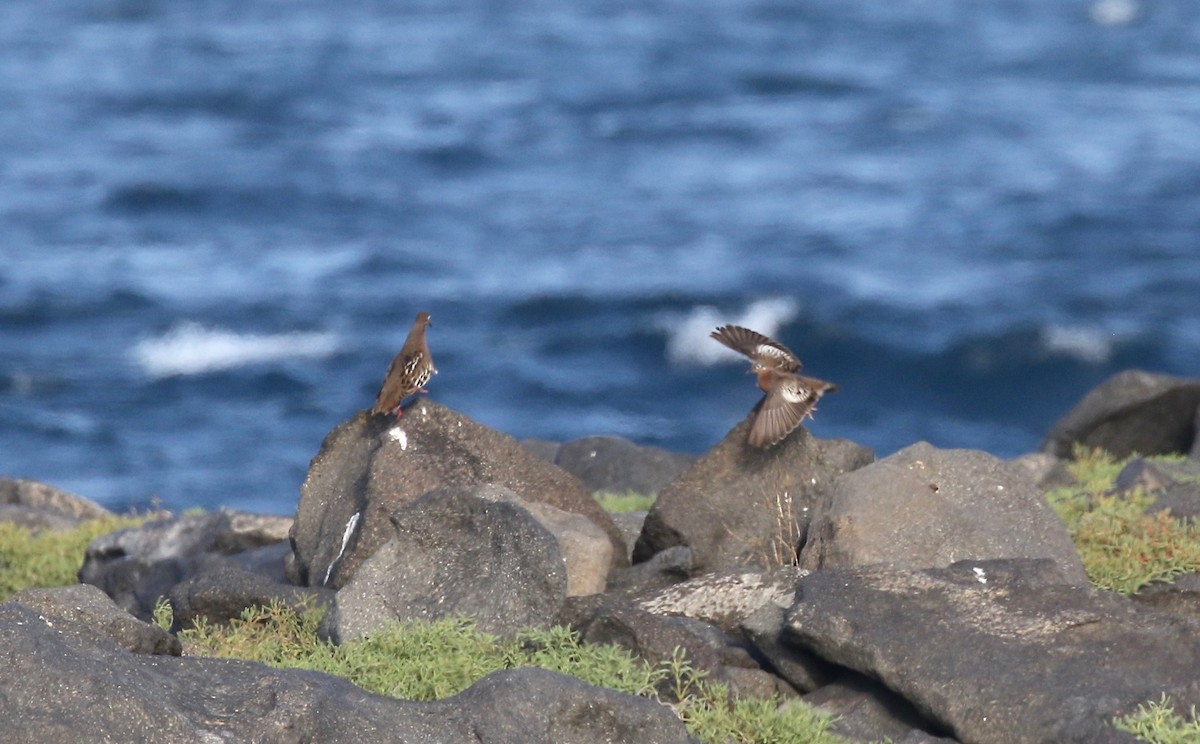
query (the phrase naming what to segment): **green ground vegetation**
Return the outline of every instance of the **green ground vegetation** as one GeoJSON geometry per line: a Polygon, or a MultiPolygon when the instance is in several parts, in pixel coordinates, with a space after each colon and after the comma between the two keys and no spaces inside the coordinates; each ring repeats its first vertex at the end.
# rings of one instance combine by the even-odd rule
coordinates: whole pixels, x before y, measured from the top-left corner
{"type": "Polygon", "coordinates": [[[65,586],[77,583],[77,574],[89,543],[100,536],[128,527],[140,525],[150,517],[142,516],[114,516],[85,521],[72,530],[33,529],[7,522],[0,522],[0,601],[5,601],[14,593],[24,588],[65,586]]]}
{"type": "MultiPolygon", "coordinates": [[[[1101,451],[1078,448],[1068,467],[1075,484],[1049,492],[1046,497],[1066,524],[1090,578],[1095,585],[1121,594],[1131,594],[1149,583],[1170,580],[1184,573],[1200,571],[1200,530],[1194,520],[1173,518],[1166,510],[1153,510],[1154,496],[1140,489],[1118,494],[1110,493],[1116,476],[1130,459],[1118,460],[1101,451]]],[[[1151,460],[1169,461],[1181,458],[1162,457],[1151,460]]]]}
{"type": "MultiPolygon", "coordinates": [[[[367,690],[408,700],[433,700],[456,694],[493,671],[514,667],[538,666],[574,676],[597,685],[653,699],[669,705],[699,739],[712,743],[801,744],[834,744],[845,741],[830,732],[831,718],[795,701],[781,708],[779,699],[732,698],[726,686],[709,681],[678,651],[672,660],[650,666],[621,647],[601,644],[583,644],[571,630],[562,627],[527,631],[508,641],[478,630],[470,619],[460,618],[393,626],[364,639],[337,645],[322,642],[315,633],[321,614],[311,610],[298,613],[279,605],[247,610],[241,618],[221,627],[205,623],[179,632],[188,653],[253,660],[272,666],[315,670],[346,678],[367,690]]],[[[161,602],[155,619],[163,628],[171,626],[169,606],[161,602]]]]}
{"type": "Polygon", "coordinates": [[[1158,701],[1141,705],[1135,713],[1117,719],[1114,723],[1116,728],[1134,735],[1150,744],[1193,744],[1200,741],[1200,721],[1195,706],[1191,707],[1186,717],[1177,713],[1169,697],[1164,694],[1158,701]]]}
{"type": "Polygon", "coordinates": [[[605,511],[612,513],[621,513],[641,511],[647,511],[654,503],[656,495],[638,493],[630,491],[626,492],[596,491],[593,495],[605,511]]]}
{"type": "MultiPolygon", "coordinates": [[[[1168,581],[1184,573],[1200,571],[1200,532],[1194,520],[1173,518],[1164,510],[1153,510],[1154,495],[1139,489],[1120,494],[1111,493],[1115,479],[1132,457],[1120,460],[1101,451],[1076,448],[1069,470],[1075,484],[1049,492],[1048,499],[1067,525],[1091,580],[1096,586],[1123,594],[1131,594],[1150,583],[1168,581]]],[[[1177,713],[1167,695],[1143,705],[1134,713],[1114,720],[1114,726],[1152,744],[1189,744],[1200,741],[1200,722],[1193,707],[1186,717],[1177,713]]],[[[1183,458],[1166,456],[1148,459],[1169,463],[1183,458]]]]}

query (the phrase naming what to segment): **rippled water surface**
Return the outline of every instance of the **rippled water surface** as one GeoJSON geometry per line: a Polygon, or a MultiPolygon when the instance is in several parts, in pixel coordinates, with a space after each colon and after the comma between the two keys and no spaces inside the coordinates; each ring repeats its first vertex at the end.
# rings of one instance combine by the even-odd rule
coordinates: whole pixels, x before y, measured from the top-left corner
{"type": "Polygon", "coordinates": [[[931,3],[783,2],[378,3],[49,0],[0,6],[0,474],[44,480],[116,507],[149,503],[291,512],[308,462],[330,428],[370,403],[417,310],[433,313],[434,399],[514,436],[562,439],[605,432],[682,451],[703,452],[739,421],[759,397],[741,365],[706,336],[716,324],[735,321],[774,335],[802,355],[808,372],[840,384],[810,426],[820,437],[846,436],[885,454],[918,440],[1011,456],[1034,449],[1050,424],[1094,384],[1125,367],[1200,376],[1200,12],[1192,2],[931,3]]]}

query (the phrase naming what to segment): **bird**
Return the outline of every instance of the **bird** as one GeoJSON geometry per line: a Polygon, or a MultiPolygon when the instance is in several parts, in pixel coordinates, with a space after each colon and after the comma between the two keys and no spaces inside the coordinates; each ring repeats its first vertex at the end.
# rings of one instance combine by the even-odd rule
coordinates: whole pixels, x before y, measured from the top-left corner
{"type": "Polygon", "coordinates": [[[836,384],[798,374],[803,365],[795,354],[785,346],[757,332],[735,325],[724,325],[712,332],[711,337],[726,346],[750,358],[751,364],[750,372],[756,375],[758,386],[765,394],[751,427],[747,440],[750,445],[761,448],[767,448],[781,441],[797,428],[805,417],[811,418],[817,402],[824,394],[838,390],[836,384]]]}
{"type": "Polygon", "coordinates": [[[430,314],[419,311],[403,346],[390,364],[371,412],[376,415],[394,413],[398,419],[404,414],[400,404],[411,395],[428,392],[423,388],[437,371],[433,363],[426,337],[426,327],[432,324],[430,314]]]}

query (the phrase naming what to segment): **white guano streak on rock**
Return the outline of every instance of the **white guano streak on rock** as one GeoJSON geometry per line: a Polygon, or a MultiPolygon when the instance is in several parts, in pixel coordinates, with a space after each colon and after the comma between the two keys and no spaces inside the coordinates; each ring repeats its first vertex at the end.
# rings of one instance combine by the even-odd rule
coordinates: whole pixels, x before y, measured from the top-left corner
{"type": "Polygon", "coordinates": [[[401,428],[397,426],[389,430],[388,434],[390,438],[399,443],[402,450],[406,450],[408,441],[406,432],[401,428]]]}
{"type": "Polygon", "coordinates": [[[321,586],[327,585],[333,569],[344,553],[350,538],[360,519],[361,512],[356,512],[348,521],[345,528],[340,549],[338,554],[329,565],[321,586]]]}
{"type": "Polygon", "coordinates": [[[972,570],[980,584],[986,584],[988,579],[987,578],[985,570],[979,567],[974,567],[972,570]]]}

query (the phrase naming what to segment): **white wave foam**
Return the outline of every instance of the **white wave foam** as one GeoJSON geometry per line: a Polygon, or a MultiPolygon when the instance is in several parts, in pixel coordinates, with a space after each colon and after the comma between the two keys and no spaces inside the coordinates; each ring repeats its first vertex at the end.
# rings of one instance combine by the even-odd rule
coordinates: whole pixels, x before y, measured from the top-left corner
{"type": "Polygon", "coordinates": [[[159,337],[140,341],[132,351],[132,357],[145,373],[154,378],[196,374],[286,359],[324,357],[337,351],[337,336],[330,332],[297,332],[278,334],[239,334],[228,330],[207,328],[195,322],[184,322],[176,325],[159,337]]]}
{"type": "Polygon", "coordinates": [[[1141,10],[1135,0],[1098,0],[1090,6],[1089,14],[1093,22],[1102,26],[1113,26],[1128,25],[1137,20],[1141,10]]]}
{"type": "Polygon", "coordinates": [[[695,308],[682,319],[677,318],[665,324],[668,333],[667,354],[671,363],[710,365],[723,362],[742,360],[741,356],[709,338],[710,333],[718,326],[728,324],[740,325],[772,337],[776,335],[780,326],[794,318],[800,309],[798,303],[788,298],[771,298],[752,302],[738,317],[731,317],[710,306],[702,306],[695,308]]]}
{"type": "Polygon", "coordinates": [[[1041,328],[1041,345],[1048,353],[1075,358],[1088,363],[1103,364],[1111,360],[1114,352],[1114,340],[1113,335],[1100,329],[1081,326],[1067,326],[1049,325],[1041,328]]]}

